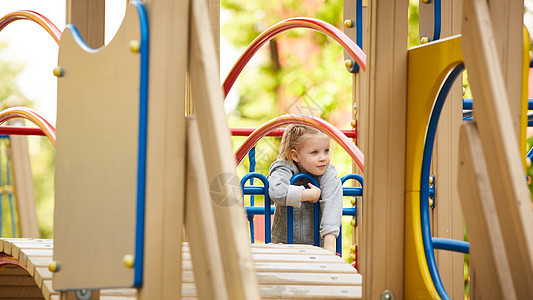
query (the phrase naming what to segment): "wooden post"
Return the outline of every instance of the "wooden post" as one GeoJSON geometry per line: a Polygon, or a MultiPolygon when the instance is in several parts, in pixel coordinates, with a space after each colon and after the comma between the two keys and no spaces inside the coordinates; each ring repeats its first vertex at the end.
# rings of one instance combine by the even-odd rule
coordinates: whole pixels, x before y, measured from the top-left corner
{"type": "Polygon", "coordinates": [[[476,122],[470,122],[462,125],[460,135],[459,174],[457,182],[462,201],[460,201],[466,216],[465,221],[469,234],[470,250],[470,269],[471,283],[469,291],[471,299],[516,299],[516,294],[512,281],[509,265],[505,257],[507,256],[499,220],[498,220],[494,196],[490,187],[490,182],[476,122]]]}
{"type": "Polygon", "coordinates": [[[533,214],[530,196],[524,176],[518,144],[517,134],[511,134],[514,130],[513,122],[517,117],[513,115],[508,103],[508,97],[506,92],[504,76],[499,64],[494,62],[499,60],[492,23],[488,6],[484,0],[469,0],[464,2],[463,11],[463,33],[462,46],[473,94],[476,100],[476,112],[475,117],[478,124],[479,132],[490,178],[490,183],[495,200],[497,215],[501,226],[503,242],[505,246],[507,256],[500,259],[507,259],[509,264],[513,282],[518,298],[526,298],[533,294],[533,235],[531,231],[533,227],[533,214]]]}
{"type": "Polygon", "coordinates": [[[367,87],[368,95],[365,101],[365,123],[361,125],[365,139],[363,151],[365,155],[365,175],[363,229],[360,269],[364,282],[364,299],[379,299],[384,290],[388,290],[398,297],[403,297],[404,225],[405,143],[407,84],[407,0],[383,1],[369,1],[369,30],[367,51],[367,87]]]}
{"type": "Polygon", "coordinates": [[[189,1],[151,0],[146,2],[150,29],[150,57],[148,109],[148,136],[147,159],[144,269],[143,287],[139,291],[139,299],[180,299],[182,231],[184,204],[185,147],[185,77],[188,59],[189,13],[189,1]]]}
{"type": "MultiPolygon", "coordinates": [[[[18,219],[19,221],[20,237],[35,238],[39,238],[40,234],[35,205],[34,185],[28,149],[27,136],[12,135],[9,139],[10,143],[10,151],[13,181],[14,193],[17,205],[18,219]]],[[[19,106],[24,105],[23,100],[17,97],[9,97],[4,104],[7,107],[19,106]]],[[[8,124],[22,126],[25,124],[23,119],[8,120],[8,124]]]]}
{"type": "Polygon", "coordinates": [[[228,299],[225,283],[223,267],[219,244],[217,234],[217,228],[214,222],[215,219],[211,204],[209,192],[205,185],[207,177],[205,164],[199,134],[198,124],[195,118],[189,118],[187,121],[188,132],[187,137],[187,178],[185,226],[186,231],[190,244],[193,267],[197,293],[200,299],[228,299]]]}
{"type": "Polygon", "coordinates": [[[66,3],[67,7],[66,12],[66,23],[75,25],[87,44],[92,48],[96,49],[104,44],[105,24],[105,0],[67,0],[66,3]]]}
{"type": "Polygon", "coordinates": [[[218,83],[218,66],[213,43],[212,33],[206,29],[204,20],[207,15],[207,9],[203,1],[193,1],[191,12],[190,49],[189,68],[193,99],[199,124],[199,132],[203,148],[203,154],[207,168],[207,179],[214,211],[217,230],[229,299],[259,299],[257,281],[252,262],[242,196],[240,182],[235,173],[236,166],[232,150],[231,139],[223,105],[222,91],[218,83]]]}
{"type": "MultiPolygon", "coordinates": [[[[432,171],[436,178],[434,187],[436,192],[435,207],[432,211],[432,236],[459,240],[463,240],[463,219],[459,197],[456,187],[458,150],[459,128],[462,122],[462,76],[459,75],[450,91],[440,117],[434,148],[434,153],[432,161],[432,171]]],[[[439,273],[449,296],[453,299],[461,299],[464,295],[464,254],[441,250],[435,252],[439,273]]],[[[462,1],[458,0],[451,1],[441,1],[441,39],[459,34],[461,30],[462,1]]]]}

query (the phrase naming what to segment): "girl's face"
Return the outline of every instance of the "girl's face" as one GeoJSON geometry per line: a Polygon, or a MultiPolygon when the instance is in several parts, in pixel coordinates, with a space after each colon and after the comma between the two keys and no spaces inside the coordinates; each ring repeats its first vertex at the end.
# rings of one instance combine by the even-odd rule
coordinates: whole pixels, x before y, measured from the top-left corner
{"type": "Polygon", "coordinates": [[[304,137],[302,144],[296,149],[291,149],[291,157],[301,171],[305,171],[316,176],[323,175],[330,163],[330,138],[326,135],[321,133],[319,134],[314,134],[304,137]]]}

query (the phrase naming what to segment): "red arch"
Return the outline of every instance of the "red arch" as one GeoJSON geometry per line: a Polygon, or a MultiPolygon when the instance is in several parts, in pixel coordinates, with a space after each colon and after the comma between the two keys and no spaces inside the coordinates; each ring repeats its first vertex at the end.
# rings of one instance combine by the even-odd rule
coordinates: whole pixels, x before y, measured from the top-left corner
{"type": "Polygon", "coordinates": [[[11,119],[16,118],[22,118],[26,119],[30,121],[39,127],[42,131],[49,139],[55,147],[56,137],[55,128],[45,119],[31,109],[24,107],[13,107],[4,110],[0,112],[0,125],[11,119]]]}
{"type": "Polygon", "coordinates": [[[42,15],[36,12],[28,10],[23,10],[19,11],[15,11],[4,16],[0,19],[0,31],[6,27],[9,23],[19,20],[29,20],[34,22],[38,24],[46,30],[54,39],[58,44],[62,32],[48,19],[42,15]]]}
{"type": "Polygon", "coordinates": [[[366,71],[366,55],[357,44],[337,28],[326,22],[316,19],[310,18],[299,17],[295,18],[291,18],[280,22],[270,27],[263,32],[250,44],[237,61],[227,76],[222,86],[224,92],[224,96],[226,97],[243,68],[258,50],[267,42],[277,35],[287,30],[294,28],[306,28],[315,30],[324,33],[339,43],[346,51],[350,53],[362,70],[366,71]]]}
{"type": "Polygon", "coordinates": [[[259,140],[270,132],[279,127],[290,124],[304,124],[316,128],[325,133],[337,142],[353,159],[362,171],[364,170],[364,155],[356,145],[352,142],[338,129],[329,123],[322,119],[316,118],[309,116],[297,114],[287,114],[273,119],[265,123],[252,132],[250,136],[244,141],[235,153],[237,164],[239,164],[246,154],[259,140]]]}

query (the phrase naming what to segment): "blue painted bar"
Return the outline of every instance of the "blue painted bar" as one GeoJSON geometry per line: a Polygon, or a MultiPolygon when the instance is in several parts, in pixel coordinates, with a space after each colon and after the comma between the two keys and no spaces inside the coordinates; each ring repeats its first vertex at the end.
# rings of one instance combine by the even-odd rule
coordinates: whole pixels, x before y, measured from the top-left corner
{"type": "MultiPolygon", "coordinates": [[[[244,195],[264,195],[264,207],[246,206],[245,208],[250,222],[253,223],[253,216],[259,214],[264,216],[266,211],[270,211],[272,213],[265,216],[265,243],[271,243],[271,215],[274,211],[274,207],[271,207],[271,204],[268,192],[269,183],[266,177],[262,174],[256,172],[252,172],[245,175],[241,180],[241,186],[244,195]],[[248,180],[252,181],[253,177],[259,179],[263,184],[263,186],[245,186],[245,184],[248,180]]],[[[250,225],[250,233],[252,237],[252,243],[254,240],[254,232],[253,225],[250,225]]]]}
{"type": "Polygon", "coordinates": [[[343,187],[343,196],[354,196],[358,197],[363,195],[363,191],[362,187],[343,187]]]}
{"type": "MultiPolygon", "coordinates": [[[[275,207],[271,206],[268,194],[268,181],[266,177],[259,173],[253,172],[245,175],[241,180],[241,185],[244,195],[265,195],[265,207],[245,206],[245,210],[248,217],[256,215],[264,215],[266,211],[270,211],[270,215],[265,218],[265,243],[271,243],[271,230],[270,226],[271,222],[271,215],[274,214],[275,207]],[[245,186],[245,183],[252,178],[257,178],[261,180],[264,185],[253,185],[245,186]]],[[[358,181],[361,187],[343,187],[343,196],[362,196],[362,188],[363,177],[357,174],[349,174],[341,178],[341,184],[351,179],[358,181]]],[[[306,178],[310,180],[312,184],[318,186],[318,183],[315,178],[308,174],[296,174],[291,180],[292,183],[300,178],[306,178]]],[[[350,208],[343,208],[342,213],[343,216],[351,216],[357,219],[357,207],[355,206],[350,208]]],[[[289,211],[292,207],[288,207],[288,241],[293,242],[292,234],[292,215],[289,220],[289,211]]],[[[342,248],[342,233],[341,231],[336,241],[336,251],[341,254],[342,248]]],[[[319,222],[314,222],[315,245],[319,239],[319,222]]],[[[315,205],[315,209],[319,207],[318,201],[315,205]]],[[[319,216],[315,216],[315,220],[318,220],[319,216]]],[[[253,229],[251,233],[253,236],[253,229]]],[[[342,225],[340,229],[342,231],[342,225]]]]}
{"type": "MultiPolygon", "coordinates": [[[[314,205],[314,245],[316,246],[320,246],[320,236],[319,232],[320,226],[320,212],[319,201],[317,201],[314,205]]],[[[292,185],[298,180],[304,178],[308,179],[312,184],[318,187],[319,187],[319,185],[317,181],[314,177],[309,174],[304,173],[300,173],[295,175],[291,178],[290,183],[292,185]]],[[[289,228],[293,227],[288,225],[288,231],[289,233],[289,228]]],[[[292,206],[291,208],[291,214],[292,214],[292,206]]],[[[287,218],[289,218],[289,216],[287,213],[287,218]]],[[[291,221],[293,217],[292,215],[291,215],[291,221]]],[[[309,187],[304,187],[307,188],[309,187]]]]}
{"type": "Polygon", "coordinates": [[[442,283],[436,263],[434,255],[433,246],[431,239],[431,233],[429,213],[429,180],[431,160],[438,121],[448,93],[456,78],[464,69],[464,64],[461,63],[454,68],[445,80],[439,92],[435,101],[428,125],[426,135],[422,160],[420,183],[420,212],[422,239],[428,267],[434,286],[442,299],[450,299],[442,283]]]}
{"type": "Polygon", "coordinates": [[[432,239],[433,247],[434,249],[445,250],[463,253],[465,254],[469,254],[469,243],[467,242],[450,239],[433,237],[432,239]]]}
{"type": "MultiPolygon", "coordinates": [[[[463,98],[463,109],[466,110],[472,110],[473,108],[473,99],[471,98],[463,98]]],[[[528,99],[528,110],[533,110],[533,99],[529,98],[531,99],[528,99]]]]}
{"type": "Polygon", "coordinates": [[[433,41],[440,39],[441,29],[441,0],[434,0],[434,28],[433,41]]]}
{"type": "Polygon", "coordinates": [[[336,240],[336,253],[342,254],[342,223],[339,229],[339,234],[336,240]]]}
{"type": "MultiPolygon", "coordinates": [[[[264,215],[265,211],[264,207],[255,206],[251,207],[252,206],[247,206],[246,205],[245,210],[247,214],[258,215],[264,215]]],[[[271,216],[273,213],[274,215],[275,207],[270,207],[271,216]]]]}
{"type": "Polygon", "coordinates": [[[264,186],[244,186],[243,189],[243,193],[246,195],[263,195],[265,194],[265,190],[264,186]]]}

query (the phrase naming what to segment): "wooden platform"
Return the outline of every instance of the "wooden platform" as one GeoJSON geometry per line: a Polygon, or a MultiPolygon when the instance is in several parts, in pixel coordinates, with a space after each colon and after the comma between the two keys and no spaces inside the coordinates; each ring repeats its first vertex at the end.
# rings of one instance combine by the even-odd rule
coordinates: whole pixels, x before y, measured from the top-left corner
{"type": "MultiPolygon", "coordinates": [[[[354,268],[339,257],[321,248],[307,245],[268,245],[254,244],[251,249],[259,284],[260,295],[264,299],[360,299],[362,295],[362,277],[354,268]]],[[[52,260],[53,252],[53,240],[39,239],[0,239],[0,299],[59,299],[59,293],[52,289],[52,274],[48,269],[48,263],[52,260]]],[[[196,299],[196,290],[189,247],[187,243],[183,243],[182,298],[189,299],[196,299]]],[[[121,299],[134,299],[136,295],[136,289],[100,290],[100,299],[116,300],[121,299]]]]}

